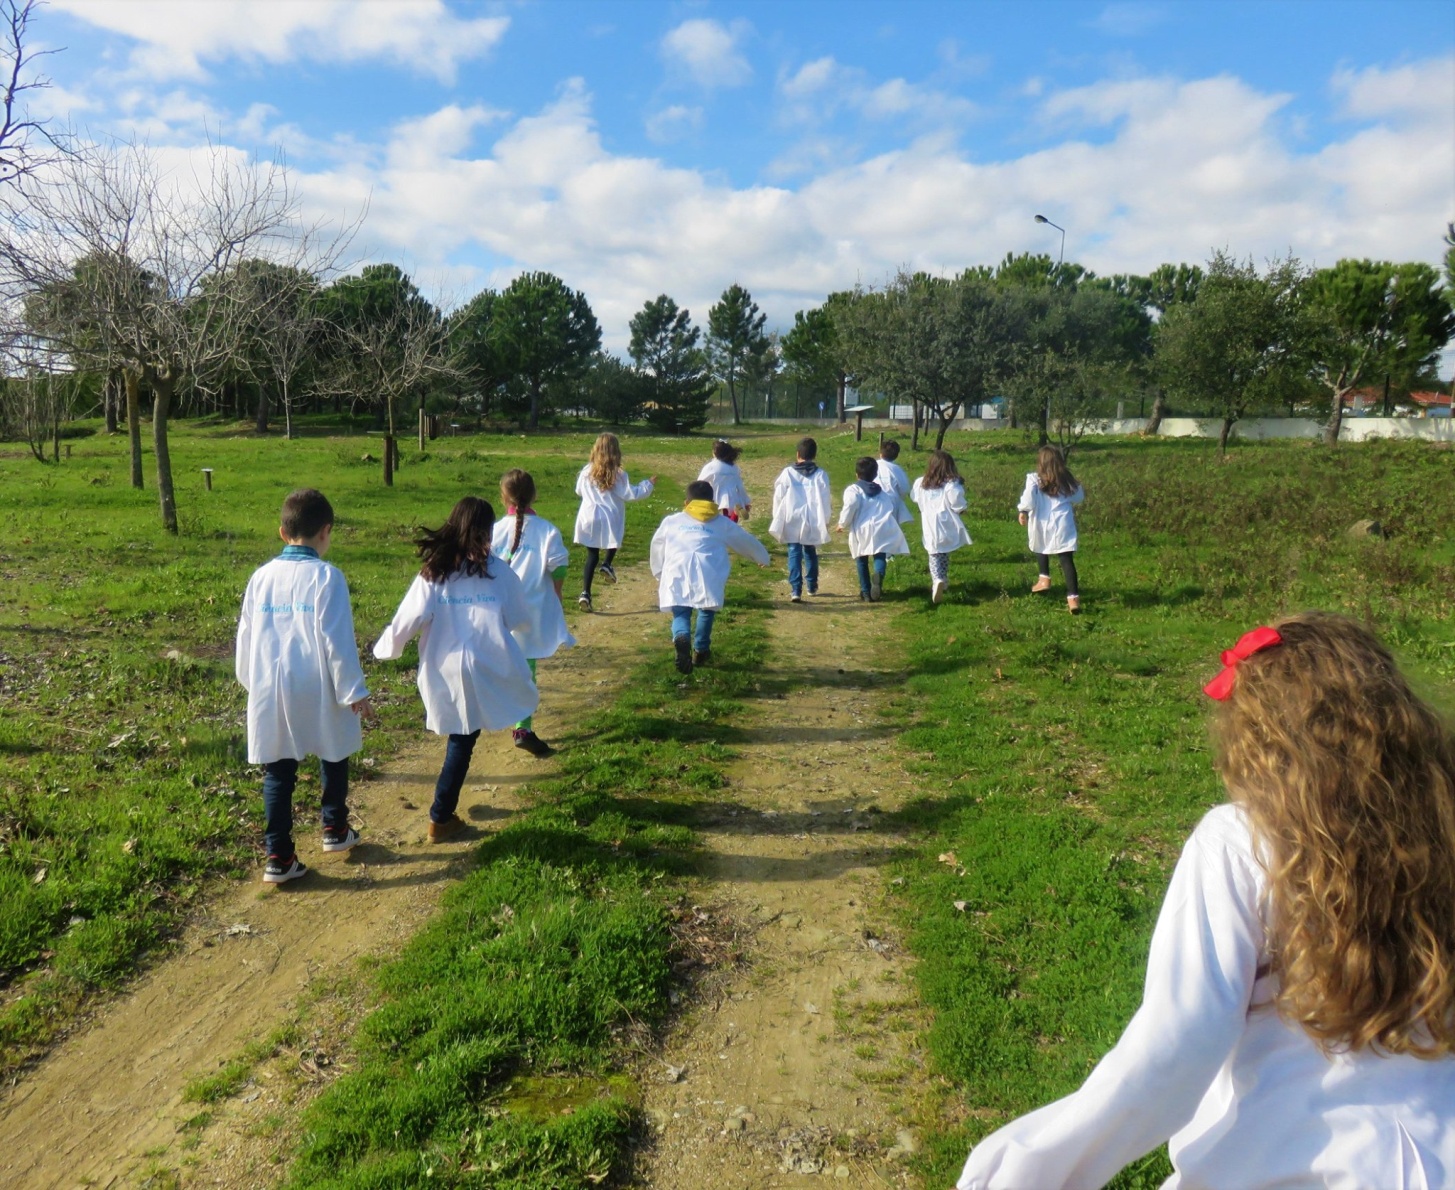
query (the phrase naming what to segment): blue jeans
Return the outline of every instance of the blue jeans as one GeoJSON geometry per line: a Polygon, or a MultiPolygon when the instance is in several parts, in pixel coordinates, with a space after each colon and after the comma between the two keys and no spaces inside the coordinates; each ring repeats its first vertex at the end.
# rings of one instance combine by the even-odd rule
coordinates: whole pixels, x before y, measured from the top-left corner
{"type": "MultiPolygon", "coordinates": [[[[263,792],[265,823],[265,843],[268,856],[286,860],[294,856],[295,850],[292,834],[293,818],[293,799],[299,764],[298,759],[281,759],[264,765],[263,792]]],[[[324,829],[346,830],[348,826],[346,799],[348,786],[348,761],[344,759],[336,761],[322,761],[321,818],[324,829]]]]}
{"type": "Polygon", "coordinates": [[[436,785],[433,803],[429,813],[430,821],[437,823],[445,823],[455,814],[464,780],[468,771],[474,747],[480,732],[476,731],[468,734],[452,734],[448,736],[445,758],[436,785]]]}
{"type": "Polygon", "coordinates": [[[804,563],[807,563],[806,571],[807,587],[811,593],[816,593],[819,582],[818,554],[816,546],[797,543],[787,543],[787,550],[789,581],[792,592],[797,595],[802,593],[804,582],[804,563]]]}
{"type": "Polygon", "coordinates": [[[671,609],[673,639],[683,635],[693,635],[693,651],[700,653],[708,652],[711,644],[711,634],[717,612],[713,609],[697,609],[696,633],[692,634],[691,623],[692,608],[678,606],[671,609]]]}
{"type": "MultiPolygon", "coordinates": [[[[869,572],[870,555],[855,557],[855,560],[862,594],[868,595],[871,591],[869,572]]],[[[887,558],[883,552],[872,555],[874,570],[882,580],[886,572],[887,558]]]]}

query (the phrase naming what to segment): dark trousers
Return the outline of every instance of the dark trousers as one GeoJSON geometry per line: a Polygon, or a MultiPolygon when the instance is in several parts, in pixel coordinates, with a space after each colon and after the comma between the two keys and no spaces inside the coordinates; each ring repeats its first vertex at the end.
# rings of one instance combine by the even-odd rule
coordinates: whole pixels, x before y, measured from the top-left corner
{"type": "MultiPolygon", "coordinates": [[[[1060,565],[1066,585],[1067,596],[1079,596],[1078,579],[1073,552],[1066,552],[1055,555],[1060,565]]],[[[1053,555],[1037,554],[1038,570],[1041,576],[1050,578],[1050,557],[1053,555]]]]}
{"type": "Polygon", "coordinates": [[[819,581],[819,560],[816,546],[790,542],[787,546],[787,555],[789,582],[793,594],[801,595],[805,578],[810,593],[817,593],[819,581]]]}
{"type": "MultiPolygon", "coordinates": [[[[292,834],[293,818],[293,799],[299,764],[298,759],[281,759],[264,765],[263,794],[265,821],[265,843],[268,856],[287,860],[296,854],[292,834]]],[[[336,761],[322,761],[321,818],[324,829],[346,830],[348,826],[346,799],[348,786],[348,762],[344,759],[336,761]]]]}
{"type": "Polygon", "coordinates": [[[883,552],[872,555],[864,555],[856,557],[855,561],[862,593],[867,595],[871,592],[870,575],[870,563],[872,558],[873,569],[882,580],[886,574],[887,562],[887,557],[883,552]]]}
{"type": "Polygon", "coordinates": [[[615,548],[606,549],[602,558],[603,551],[595,547],[586,547],[586,558],[582,589],[585,594],[590,594],[595,573],[599,565],[612,566],[617,552],[615,548]]]}
{"type": "Polygon", "coordinates": [[[464,780],[467,775],[474,747],[480,733],[477,729],[474,733],[449,735],[444,760],[435,789],[434,800],[429,813],[432,822],[445,823],[455,814],[464,780]]]}

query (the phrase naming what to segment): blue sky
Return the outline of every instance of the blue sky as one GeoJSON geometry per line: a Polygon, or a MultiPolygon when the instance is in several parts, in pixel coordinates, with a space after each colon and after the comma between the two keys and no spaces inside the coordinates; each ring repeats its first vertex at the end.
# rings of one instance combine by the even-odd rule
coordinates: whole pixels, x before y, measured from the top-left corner
{"type": "Polygon", "coordinates": [[[780,326],[832,288],[878,282],[899,265],[949,271],[1023,250],[1057,251],[1059,236],[1030,218],[1038,210],[1067,228],[1066,255],[1102,272],[1145,270],[1164,260],[1202,260],[1216,247],[1261,259],[1290,250],[1320,265],[1350,254],[1437,261],[1445,222],[1455,218],[1455,6],[1441,0],[1372,3],[817,3],[466,3],[317,0],[54,0],[38,17],[38,37],[65,50],[49,60],[51,107],[95,132],[143,137],[160,151],[219,144],[267,154],[281,145],[311,213],[341,217],[369,205],[356,249],[362,258],[399,260],[447,303],[527,269],[548,268],[588,293],[614,346],[641,302],[665,290],[700,314],[729,282],[746,284],[780,326]]]}

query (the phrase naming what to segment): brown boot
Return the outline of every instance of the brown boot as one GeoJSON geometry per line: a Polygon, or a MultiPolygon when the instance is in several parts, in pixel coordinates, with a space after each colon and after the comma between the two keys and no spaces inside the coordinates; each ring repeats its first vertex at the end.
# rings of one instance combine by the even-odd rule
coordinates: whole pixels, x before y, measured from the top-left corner
{"type": "Polygon", "coordinates": [[[1068,611],[1073,615],[1079,614],[1080,610],[1080,603],[1079,596],[1075,595],[1067,596],[1068,611]]]}
{"type": "Polygon", "coordinates": [[[467,828],[467,824],[456,815],[452,815],[449,819],[441,823],[437,823],[431,820],[428,826],[428,839],[431,844],[437,844],[447,842],[460,836],[467,828]]]}
{"type": "Polygon", "coordinates": [[[1032,593],[1041,593],[1050,589],[1051,585],[1051,580],[1049,576],[1041,575],[1036,580],[1031,590],[1032,593]]]}

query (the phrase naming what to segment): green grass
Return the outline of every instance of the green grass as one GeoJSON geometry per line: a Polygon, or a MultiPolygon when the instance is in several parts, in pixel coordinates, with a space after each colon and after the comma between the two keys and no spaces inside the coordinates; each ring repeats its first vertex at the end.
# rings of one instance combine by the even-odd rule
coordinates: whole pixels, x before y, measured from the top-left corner
{"type": "MultiPolygon", "coordinates": [[[[963,1122],[932,1135],[922,1165],[929,1185],[952,1182],[972,1143],[1004,1121],[1073,1090],[1115,1040],[1139,1003],[1148,941],[1167,877],[1185,835],[1222,793],[1211,767],[1201,684],[1217,670],[1217,653],[1253,624],[1315,606],[1372,620],[1435,701],[1447,704],[1455,645],[1447,608],[1452,572],[1446,528],[1455,514],[1447,451],[1400,444],[1345,446],[1331,454],[1311,444],[1238,445],[1221,464],[1206,443],[1091,443],[1071,460],[1088,491],[1079,557],[1085,615],[1070,618],[1058,589],[1044,598],[1027,594],[1034,571],[1013,512],[1031,453],[1021,441],[957,434],[951,441],[970,490],[973,546],[952,556],[950,602],[932,608],[920,555],[890,574],[909,680],[894,712],[917,759],[921,795],[899,819],[927,833],[920,858],[903,865],[903,909],[924,997],[936,1016],[927,1044],[937,1069],[951,1080],[963,1122]],[[1363,517],[1378,518],[1393,535],[1389,541],[1351,541],[1345,527],[1363,517]]],[[[1119,1187],[1156,1186],[1169,1170],[1159,1152],[1121,1174],[1119,1187]]]]}
{"type": "MultiPolygon", "coordinates": [[[[331,558],[349,578],[361,651],[383,724],[367,735],[363,756],[382,757],[419,731],[419,706],[408,663],[375,664],[367,647],[392,614],[415,569],[409,540],[420,523],[439,524],[459,496],[475,491],[497,501],[499,474],[525,464],[538,480],[540,511],[569,533],[575,510],[574,479],[594,435],[489,435],[437,441],[423,460],[409,449],[393,489],[383,488],[378,466],[360,460],[381,450],[377,437],[254,438],[228,427],[180,426],[173,435],[182,533],[174,539],[159,530],[149,459],[145,492],[129,488],[125,438],[74,438],[70,460],[43,467],[18,450],[0,449],[0,493],[7,515],[0,527],[0,926],[0,1072],[9,1071],[42,1047],[94,991],[115,985],[176,928],[208,878],[248,872],[258,859],[260,804],[256,772],[244,765],[243,696],[232,675],[231,649],[241,593],[252,570],[277,552],[277,509],[288,490],[308,483],[325,489],[339,517],[331,558]],[[213,467],[215,490],[203,491],[201,467],[213,467]]],[[[644,557],[654,522],[680,502],[680,486],[664,478],[660,493],[631,507],[624,563],[644,557]]],[[[706,443],[641,437],[626,440],[626,462],[639,477],[664,462],[706,458],[706,443]]],[[[295,802],[300,822],[317,812],[317,775],[305,773],[295,802]]]]}
{"type": "Polygon", "coordinates": [[[679,887],[671,877],[691,870],[694,841],[689,824],[701,803],[721,788],[726,751],[713,739],[712,724],[732,719],[763,661],[763,618],[750,594],[722,616],[716,642],[728,660],[683,684],[670,666],[664,638],[625,679],[614,705],[564,739],[559,776],[538,787],[535,807],[480,846],[476,870],[447,895],[443,912],[378,977],[383,1004],[360,1029],[357,1069],[330,1088],[306,1114],[304,1146],[292,1171],[292,1186],[365,1188],[432,1184],[568,1190],[618,1175],[637,1117],[634,1091],[619,1064],[665,1011],[672,959],[669,904],[679,887]]]}

